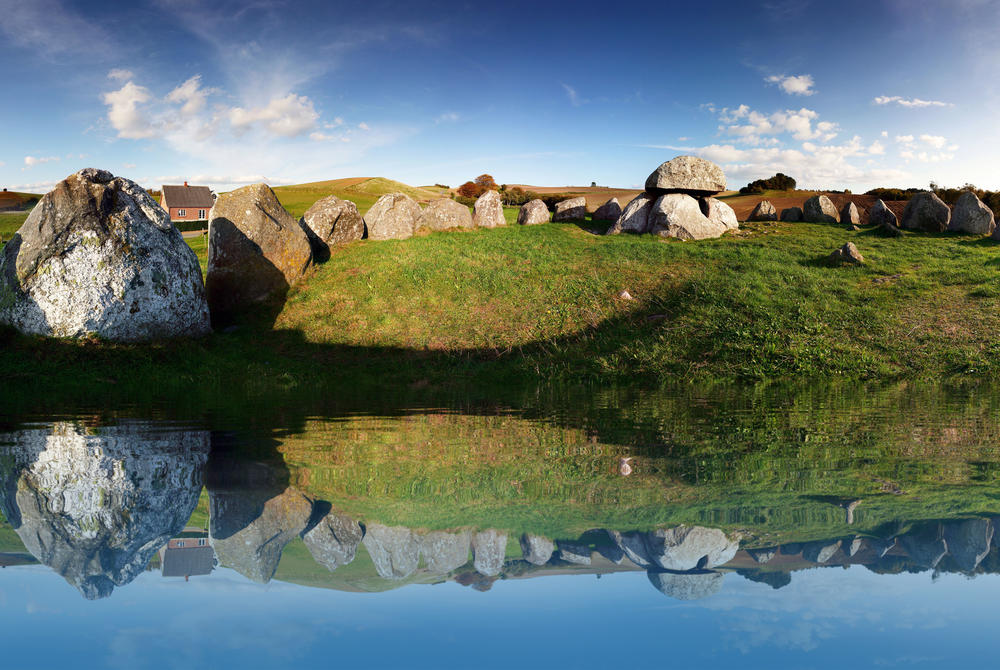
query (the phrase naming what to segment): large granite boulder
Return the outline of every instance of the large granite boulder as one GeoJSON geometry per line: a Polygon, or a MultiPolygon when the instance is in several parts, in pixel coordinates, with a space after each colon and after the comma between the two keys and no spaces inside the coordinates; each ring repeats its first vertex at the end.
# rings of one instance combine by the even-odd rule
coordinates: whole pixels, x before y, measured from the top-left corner
{"type": "Polygon", "coordinates": [[[659,197],[651,209],[649,219],[649,232],[665,237],[675,238],[683,240],[698,240],[719,237],[729,229],[725,224],[710,220],[702,212],[697,200],[689,195],[677,193],[671,193],[659,197]]]}
{"type": "Polygon", "coordinates": [[[556,204],[552,222],[575,221],[582,221],[586,219],[586,201],[584,197],[578,197],[561,201],[556,204]]]}
{"type": "Polygon", "coordinates": [[[967,520],[949,522],[945,524],[943,537],[947,545],[948,551],[959,569],[966,572],[973,572],[979,565],[989,552],[995,530],[989,519],[969,519],[967,520]]]}
{"type": "Polygon", "coordinates": [[[591,561],[592,553],[589,545],[583,543],[567,541],[558,541],[559,554],[559,558],[566,562],[581,565],[590,565],[591,561]]]}
{"type": "Polygon", "coordinates": [[[181,336],[203,336],[210,331],[209,313],[199,262],[165,212],[137,183],[90,167],[64,179],[42,198],[0,254],[0,322],[25,333],[61,337],[97,336],[110,341],[133,342],[181,336]]]}
{"type": "Polygon", "coordinates": [[[379,576],[385,579],[396,580],[404,579],[416,571],[419,564],[420,550],[420,539],[411,529],[403,527],[390,527],[379,524],[371,524],[366,527],[363,543],[368,551],[379,576]]]}
{"type": "Polygon", "coordinates": [[[723,531],[696,526],[681,526],[674,528],[657,530],[646,534],[645,538],[648,554],[652,562],[661,568],[668,570],[683,571],[716,567],[732,560],[739,548],[739,541],[728,538],[723,531]]]}
{"type": "Polygon", "coordinates": [[[997,229],[993,211],[979,199],[977,195],[969,190],[961,194],[956,202],[948,228],[949,231],[966,233],[983,236],[992,234],[997,229]]]}
{"type": "Polygon", "coordinates": [[[847,202],[842,208],[840,212],[840,223],[849,226],[859,226],[861,222],[860,213],[856,205],[852,202],[847,202]]]}
{"type": "Polygon", "coordinates": [[[364,534],[360,524],[355,520],[339,512],[331,511],[324,516],[315,526],[303,535],[303,542],[316,562],[332,571],[353,561],[364,534]]]}
{"type": "Polygon", "coordinates": [[[548,223],[550,219],[550,214],[548,209],[544,202],[540,199],[534,199],[521,206],[518,214],[517,223],[521,225],[533,225],[537,224],[548,223]]]}
{"type": "Polygon", "coordinates": [[[474,206],[474,226],[479,227],[492,228],[506,225],[501,198],[498,192],[493,190],[488,190],[477,199],[474,206]]]}
{"type": "Polygon", "coordinates": [[[647,575],[650,582],[656,589],[665,595],[680,600],[688,601],[701,599],[717,593],[721,590],[724,578],[723,574],[715,571],[677,572],[669,572],[649,571],[647,575]]]}
{"type": "Polygon", "coordinates": [[[0,511],[28,550],[39,562],[51,568],[89,600],[110,596],[115,587],[126,585],[142,573],[160,548],[184,529],[197,505],[210,446],[207,430],[170,430],[143,422],[124,422],[114,426],[98,427],[70,422],[60,422],[45,426],[35,426],[0,435],[0,511]]]}
{"type": "Polygon", "coordinates": [[[593,220],[608,221],[615,222],[621,215],[622,209],[617,198],[611,198],[594,212],[593,220]]]}
{"type": "Polygon", "coordinates": [[[947,230],[951,220],[951,211],[947,204],[934,193],[930,192],[921,192],[914,195],[908,202],[902,216],[900,227],[904,229],[928,232],[943,232],[947,230]]]}
{"type": "Polygon", "coordinates": [[[453,533],[438,531],[432,531],[420,537],[420,549],[428,571],[433,574],[444,575],[468,563],[471,539],[468,531],[453,533]]]}
{"type": "Polygon", "coordinates": [[[364,216],[364,220],[368,233],[368,239],[375,240],[406,239],[414,235],[416,224],[422,213],[419,204],[405,193],[390,193],[380,197],[364,216]]]}
{"type": "Polygon", "coordinates": [[[902,234],[898,227],[898,221],[894,212],[879,198],[869,210],[869,224],[880,227],[883,231],[895,235],[902,234]]]}
{"type": "Polygon", "coordinates": [[[912,561],[918,565],[932,570],[948,552],[947,544],[943,536],[943,530],[939,524],[932,523],[897,538],[899,546],[904,549],[912,561]]]}
{"type": "Polygon", "coordinates": [[[731,230],[740,228],[737,216],[734,210],[727,204],[715,198],[704,198],[699,201],[700,208],[705,217],[715,223],[724,225],[727,229],[731,230]]]}
{"type": "Polygon", "coordinates": [[[693,156],[680,156],[660,165],[647,179],[645,185],[646,191],[658,195],[666,193],[683,193],[696,196],[711,196],[726,190],[726,179],[721,167],[709,161],[693,156]]]}
{"type": "Polygon", "coordinates": [[[431,202],[422,212],[415,225],[416,229],[424,228],[434,231],[439,231],[460,228],[472,228],[474,224],[471,213],[468,207],[454,200],[448,199],[439,199],[431,202]]]}
{"type": "Polygon", "coordinates": [[[777,221],[777,211],[773,204],[766,200],[761,200],[752,211],[748,219],[750,221],[777,221]]]}
{"type": "Polygon", "coordinates": [[[503,567],[506,553],[507,535],[500,531],[491,529],[475,533],[472,537],[472,546],[474,558],[473,564],[476,571],[486,577],[499,575],[503,567]]]}
{"type": "Polygon", "coordinates": [[[647,546],[644,533],[636,532],[630,532],[622,533],[617,531],[607,530],[606,532],[618,548],[622,550],[626,557],[639,567],[647,568],[653,565],[647,546]]]}
{"type": "Polygon", "coordinates": [[[779,219],[783,222],[801,222],[803,219],[803,210],[799,207],[789,207],[781,210],[779,219]]]}
{"type": "Polygon", "coordinates": [[[839,213],[829,197],[822,195],[816,195],[806,200],[803,206],[803,220],[807,222],[820,223],[838,223],[839,213]]]}
{"type": "Polygon", "coordinates": [[[302,218],[301,223],[309,239],[313,251],[314,261],[323,262],[329,259],[331,246],[362,239],[364,235],[364,220],[353,202],[331,195],[320,199],[307,210],[302,218]]]}
{"type": "Polygon", "coordinates": [[[304,273],[312,262],[312,249],[308,237],[298,222],[282,206],[273,192],[266,184],[257,183],[219,196],[209,213],[208,246],[208,262],[206,290],[213,323],[222,325],[247,308],[260,305],[280,305],[289,289],[304,273]]]}
{"type": "Polygon", "coordinates": [[[552,540],[541,536],[530,534],[523,534],[520,540],[520,543],[524,560],[534,565],[544,565],[550,560],[555,550],[555,546],[552,540]]]}
{"type": "Polygon", "coordinates": [[[649,216],[656,198],[646,193],[642,193],[627,204],[623,212],[616,222],[608,229],[607,234],[631,233],[642,234],[649,231],[649,216]]]}

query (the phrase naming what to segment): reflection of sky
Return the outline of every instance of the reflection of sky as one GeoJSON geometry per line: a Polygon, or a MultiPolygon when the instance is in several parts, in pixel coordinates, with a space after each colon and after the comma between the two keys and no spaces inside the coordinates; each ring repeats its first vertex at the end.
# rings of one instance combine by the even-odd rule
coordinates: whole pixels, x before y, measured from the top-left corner
{"type": "Polygon", "coordinates": [[[489,593],[479,593],[453,583],[408,587],[380,594],[346,593],[274,582],[259,587],[226,568],[186,583],[147,572],[103,601],[87,602],[55,573],[38,565],[0,570],[0,627],[5,668],[285,667],[360,664],[364,667],[504,667],[556,663],[581,667],[647,665],[677,668],[719,667],[732,662],[742,668],[771,667],[817,668],[882,667],[938,668],[977,664],[986,668],[997,655],[993,616],[1000,598],[1000,576],[943,575],[933,583],[930,574],[879,576],[859,567],[818,569],[795,573],[791,585],[778,591],[730,573],[721,593],[696,602],[671,601],[653,589],[643,573],[591,576],[566,576],[497,582],[489,593]]]}

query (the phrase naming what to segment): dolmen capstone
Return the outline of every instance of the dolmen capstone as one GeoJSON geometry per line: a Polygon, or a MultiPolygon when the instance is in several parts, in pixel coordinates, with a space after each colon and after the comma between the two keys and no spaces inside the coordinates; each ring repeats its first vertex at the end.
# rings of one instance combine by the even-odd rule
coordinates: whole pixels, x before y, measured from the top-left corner
{"type": "Polygon", "coordinates": [[[777,211],[773,204],[766,200],[763,200],[755,206],[748,219],[750,221],[777,221],[777,211]]]}
{"type": "Polygon", "coordinates": [[[209,311],[198,260],[162,208],[136,182],[89,167],[64,179],[40,200],[0,255],[0,322],[28,334],[75,338],[96,336],[109,341],[132,342],[184,336],[202,336],[210,331],[209,311]]]}
{"type": "Polygon", "coordinates": [[[921,192],[916,194],[908,201],[902,217],[900,227],[909,230],[917,230],[927,232],[943,232],[947,230],[951,219],[951,210],[934,192],[921,192]]]}
{"type": "Polygon", "coordinates": [[[312,246],[302,226],[283,207],[268,185],[257,183],[220,195],[209,213],[208,244],[208,265],[206,277],[206,291],[214,325],[221,326],[231,322],[236,315],[250,308],[262,305],[280,305],[289,289],[305,272],[312,263],[312,246]]]}
{"type": "Polygon", "coordinates": [[[803,210],[799,207],[790,207],[782,210],[779,217],[781,222],[801,222],[803,219],[803,210]]]}
{"type": "Polygon", "coordinates": [[[432,231],[440,231],[458,228],[472,228],[474,224],[471,213],[468,207],[454,200],[448,199],[439,199],[431,202],[423,210],[416,222],[415,229],[425,228],[432,231]]]}
{"type": "Polygon", "coordinates": [[[622,209],[617,199],[618,198],[611,198],[594,212],[593,219],[595,220],[608,221],[617,221],[621,215],[622,209]]]}
{"type": "Polygon", "coordinates": [[[364,235],[364,221],[354,202],[329,195],[315,202],[305,213],[300,222],[309,239],[313,252],[314,260],[324,262],[330,258],[330,247],[356,240],[362,239],[364,235]]]}
{"type": "Polygon", "coordinates": [[[506,225],[503,210],[501,198],[498,192],[493,190],[488,190],[477,199],[474,205],[474,213],[473,220],[476,227],[492,228],[506,225]]]}
{"type": "Polygon", "coordinates": [[[803,219],[806,222],[819,223],[838,223],[839,213],[828,196],[822,195],[816,195],[806,200],[803,206],[803,219]]]}
{"type": "Polygon", "coordinates": [[[659,166],[646,180],[645,191],[630,202],[606,234],[635,233],[648,233],[685,240],[697,240],[717,237],[738,226],[735,214],[729,206],[711,197],[725,190],[726,180],[722,168],[708,161],[694,156],[680,156],[659,166]]]}
{"type": "Polygon", "coordinates": [[[416,228],[416,223],[422,214],[419,204],[406,194],[396,192],[381,196],[365,215],[364,220],[368,233],[368,239],[376,240],[406,239],[413,236],[416,228]]]}
{"type": "Polygon", "coordinates": [[[949,231],[981,235],[991,235],[996,228],[995,218],[992,210],[980,200],[976,194],[970,191],[966,191],[961,194],[956,202],[948,228],[949,231]]]}
{"type": "Polygon", "coordinates": [[[519,211],[517,221],[518,225],[535,225],[549,222],[550,218],[550,214],[546,205],[541,199],[534,199],[522,205],[519,211]]]}
{"type": "Polygon", "coordinates": [[[586,219],[586,201],[584,197],[577,197],[561,201],[556,204],[552,222],[577,221],[582,221],[586,219]]]}

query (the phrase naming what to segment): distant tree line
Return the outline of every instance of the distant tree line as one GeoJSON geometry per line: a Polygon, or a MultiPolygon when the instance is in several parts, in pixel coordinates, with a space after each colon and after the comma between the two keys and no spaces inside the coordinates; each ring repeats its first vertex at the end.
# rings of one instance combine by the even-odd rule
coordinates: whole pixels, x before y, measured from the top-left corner
{"type": "Polygon", "coordinates": [[[761,194],[769,190],[786,191],[796,189],[796,180],[782,173],[778,173],[771,178],[755,180],[739,190],[739,192],[744,195],[761,194]]]}

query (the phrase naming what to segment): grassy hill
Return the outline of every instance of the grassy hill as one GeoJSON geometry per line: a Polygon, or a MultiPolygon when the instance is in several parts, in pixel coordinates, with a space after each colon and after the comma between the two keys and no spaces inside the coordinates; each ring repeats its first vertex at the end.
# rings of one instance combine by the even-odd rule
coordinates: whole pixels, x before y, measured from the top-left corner
{"type": "Polygon", "coordinates": [[[443,197],[448,197],[448,193],[436,187],[426,188],[414,187],[392,180],[380,177],[371,178],[349,178],[309,183],[297,185],[273,187],[274,191],[279,200],[293,216],[300,217],[315,202],[321,198],[330,195],[353,201],[363,215],[382,195],[394,192],[402,192],[423,203],[443,197]]]}

